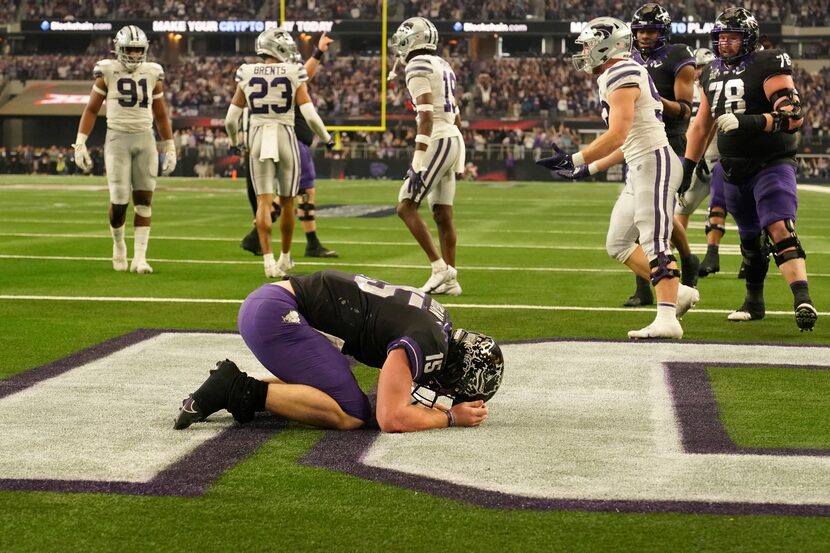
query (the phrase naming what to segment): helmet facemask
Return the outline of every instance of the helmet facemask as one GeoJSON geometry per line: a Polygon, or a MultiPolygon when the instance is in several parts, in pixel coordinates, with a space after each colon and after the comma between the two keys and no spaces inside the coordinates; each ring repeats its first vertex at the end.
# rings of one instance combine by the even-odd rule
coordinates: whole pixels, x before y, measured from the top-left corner
{"type": "Polygon", "coordinates": [[[642,6],[635,12],[630,26],[634,37],[634,42],[638,50],[643,53],[648,54],[664,46],[670,37],[671,29],[671,18],[668,12],[662,7],[655,3],[647,3],[642,6]],[[649,30],[657,30],[657,37],[653,43],[646,46],[641,45],[637,37],[637,31],[646,31],[649,30]]]}
{"type": "Polygon", "coordinates": [[[410,53],[419,50],[428,50],[433,51],[437,50],[438,34],[436,28],[429,20],[419,17],[414,17],[402,22],[392,37],[391,44],[398,61],[405,64],[410,53]]]}
{"type": "Polygon", "coordinates": [[[149,46],[149,42],[146,35],[141,29],[134,25],[129,25],[122,28],[116,35],[114,39],[114,52],[118,61],[130,72],[135,71],[146,59],[149,46]],[[137,56],[135,50],[141,51],[137,56]]]}
{"type": "Polygon", "coordinates": [[[572,55],[572,62],[577,70],[592,74],[594,70],[613,58],[629,58],[631,49],[631,32],[628,26],[620,20],[608,17],[600,17],[589,22],[583,29],[575,42],[582,47],[582,53],[572,55]]]}
{"type": "Polygon", "coordinates": [[[759,25],[753,14],[744,8],[728,8],[719,15],[710,34],[712,50],[716,57],[721,58],[726,64],[734,64],[747,55],[757,50],[759,46],[759,25]],[[722,32],[732,32],[739,33],[743,36],[741,48],[736,55],[727,57],[721,55],[719,47],[719,37],[722,32]]]}

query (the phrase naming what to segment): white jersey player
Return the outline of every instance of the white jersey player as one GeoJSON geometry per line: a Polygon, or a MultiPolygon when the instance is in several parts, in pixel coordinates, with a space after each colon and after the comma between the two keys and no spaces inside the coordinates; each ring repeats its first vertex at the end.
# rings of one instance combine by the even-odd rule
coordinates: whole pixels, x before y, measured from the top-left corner
{"type": "Polygon", "coordinates": [[[570,178],[580,178],[600,171],[625,160],[629,167],[624,188],[613,209],[606,241],[607,252],[654,285],[658,303],[656,319],[643,329],[629,331],[628,336],[635,339],[664,338],[682,338],[683,331],[677,317],[682,315],[700,298],[696,289],[679,284],[680,273],[669,243],[672,229],[675,193],[682,179],[680,160],[670,147],[662,120],[662,102],[645,68],[630,59],[632,39],[630,28],[623,21],[608,17],[599,17],[586,24],[576,41],[584,50],[571,58],[578,70],[597,75],[603,114],[609,128],[586,148],[572,156],[557,149],[556,155],[538,162],[570,178]]]}
{"type": "Polygon", "coordinates": [[[243,64],[236,72],[237,87],[226,117],[225,124],[232,145],[238,145],[239,120],[245,107],[250,109],[249,135],[247,139],[250,149],[248,160],[257,200],[256,227],[262,250],[265,274],[270,278],[283,277],[294,264],[290,256],[294,224],[294,198],[298,192],[301,165],[298,143],[294,128],[294,110],[296,104],[314,133],[328,144],[331,138],[313,105],[305,84],[308,79],[305,67],[301,63],[295,42],[289,33],[280,29],[271,29],[259,34],[256,43],[256,53],[263,58],[263,63],[243,64]],[[275,193],[274,184],[276,177],[280,207],[281,254],[278,261],[274,259],[271,234],[272,229],[271,208],[275,193]]]}
{"type": "MultiPolygon", "coordinates": [[[[413,17],[403,22],[393,35],[392,44],[397,57],[395,67],[399,61],[405,64],[405,81],[417,113],[417,129],[415,151],[410,169],[399,193],[397,212],[426,254],[432,266],[432,274],[420,290],[432,294],[460,295],[462,291],[457,279],[456,262],[456,234],[453,218],[453,206],[456,184],[456,173],[464,172],[465,148],[460,128],[459,110],[455,101],[456,78],[454,71],[446,61],[433,54],[437,47],[438,34],[432,22],[420,17],[413,17]],[[423,198],[427,199],[437,226],[441,248],[440,254],[418,209],[423,198]]],[[[396,76],[392,69],[390,80],[396,76]]]]}
{"type": "Polygon", "coordinates": [[[75,163],[86,174],[94,168],[86,144],[103,102],[107,100],[107,132],[104,153],[110,198],[109,216],[113,246],[112,264],[116,271],[127,271],[127,251],[124,237],[126,214],[131,192],[134,204],[134,255],[129,267],[130,271],[143,274],[152,273],[152,267],[147,263],[146,256],[151,220],[151,202],[158,172],[159,158],[152,126],[154,118],[162,141],[163,158],[162,174],[167,176],[175,169],[177,158],[172,132],[163,97],[162,85],[165,73],[159,64],[145,61],[149,43],[144,31],[133,25],[127,25],[117,33],[114,42],[116,59],[99,60],[94,69],[94,83],[89,101],[82,115],[75,144],[75,163]]]}

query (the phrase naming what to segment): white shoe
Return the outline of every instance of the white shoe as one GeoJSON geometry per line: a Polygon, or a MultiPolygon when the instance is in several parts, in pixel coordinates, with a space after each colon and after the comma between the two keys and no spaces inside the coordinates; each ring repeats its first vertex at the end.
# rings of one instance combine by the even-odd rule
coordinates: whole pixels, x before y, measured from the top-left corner
{"type": "Polygon", "coordinates": [[[124,272],[128,270],[128,265],[126,251],[126,246],[124,245],[113,244],[113,248],[112,263],[113,269],[118,272],[124,272]]]}
{"type": "Polygon", "coordinates": [[[453,278],[436,287],[432,294],[437,295],[441,294],[445,295],[454,296],[460,296],[462,293],[462,289],[456,278],[453,278]]]}
{"type": "Polygon", "coordinates": [[[283,258],[281,257],[277,260],[276,265],[277,269],[281,272],[281,276],[285,275],[289,271],[295,267],[295,262],[289,257],[287,263],[283,262],[283,258]]]}
{"type": "Polygon", "coordinates": [[[452,280],[456,280],[457,272],[455,268],[448,265],[446,270],[434,272],[433,273],[424,285],[420,287],[420,291],[427,293],[437,293],[436,289],[442,285],[452,280]]]}
{"type": "Polygon", "coordinates": [[[676,308],[676,317],[680,319],[700,300],[700,292],[695,288],[681,284],[678,289],[676,308]]]}
{"type": "Polygon", "coordinates": [[[130,265],[130,272],[134,273],[143,274],[149,274],[153,273],[152,267],[147,263],[146,259],[133,259],[130,265]]]}
{"type": "Polygon", "coordinates": [[[655,321],[646,327],[639,330],[633,330],[628,332],[629,339],[680,339],[683,335],[683,330],[678,320],[674,320],[673,323],[667,322],[659,322],[655,321]]]}
{"type": "Polygon", "coordinates": [[[265,263],[264,266],[265,276],[268,278],[279,278],[285,276],[285,272],[279,268],[278,263],[275,262],[271,263],[265,263]]]}

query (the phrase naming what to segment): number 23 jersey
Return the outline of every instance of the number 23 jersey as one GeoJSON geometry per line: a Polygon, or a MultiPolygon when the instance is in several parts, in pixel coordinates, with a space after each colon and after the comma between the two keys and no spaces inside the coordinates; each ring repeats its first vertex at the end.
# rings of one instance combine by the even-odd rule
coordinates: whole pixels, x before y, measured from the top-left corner
{"type": "Polygon", "coordinates": [[[236,80],[245,95],[250,110],[252,127],[275,122],[290,126],[294,125],[295,118],[294,111],[296,91],[308,78],[305,67],[298,63],[255,63],[241,65],[236,72],[236,80]]]}
{"type": "Polygon", "coordinates": [[[160,64],[152,62],[144,62],[136,70],[129,72],[118,60],[106,59],[96,63],[93,73],[95,79],[103,78],[107,92],[95,89],[106,96],[107,128],[124,132],[140,132],[152,129],[153,122],[152,101],[156,83],[164,81],[164,71],[160,64]]]}

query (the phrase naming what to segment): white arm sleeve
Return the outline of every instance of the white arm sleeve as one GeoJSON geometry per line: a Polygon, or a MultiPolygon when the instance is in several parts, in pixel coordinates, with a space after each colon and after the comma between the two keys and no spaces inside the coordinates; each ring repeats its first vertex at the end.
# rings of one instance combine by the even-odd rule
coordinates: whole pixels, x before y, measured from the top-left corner
{"type": "Polygon", "coordinates": [[[311,102],[307,102],[307,103],[300,105],[300,111],[308,124],[310,129],[327,144],[331,140],[331,136],[326,129],[325,125],[311,102]]]}
{"type": "Polygon", "coordinates": [[[232,103],[229,107],[225,120],[225,125],[231,146],[238,146],[237,135],[239,128],[239,120],[244,110],[232,103]]]}

